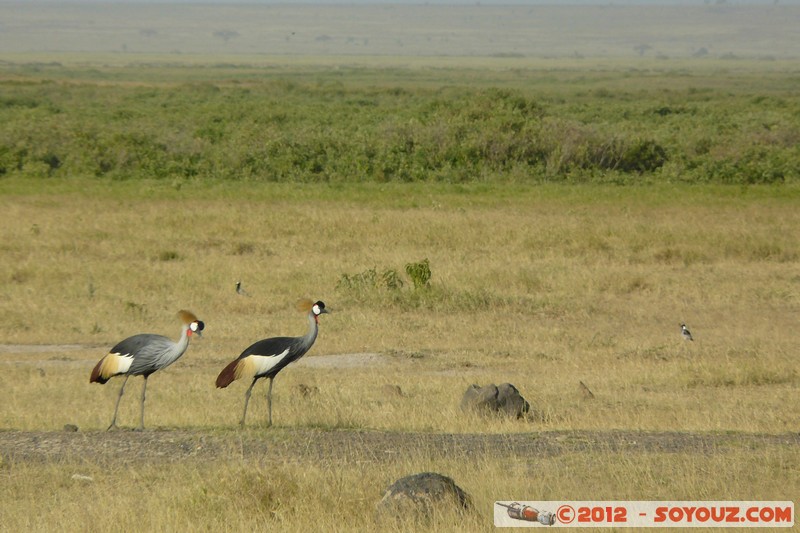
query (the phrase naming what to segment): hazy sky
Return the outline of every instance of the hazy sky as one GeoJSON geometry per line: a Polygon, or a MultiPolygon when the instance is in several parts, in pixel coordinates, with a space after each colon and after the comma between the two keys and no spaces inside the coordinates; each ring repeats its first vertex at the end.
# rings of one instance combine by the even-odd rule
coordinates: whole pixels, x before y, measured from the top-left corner
{"type": "Polygon", "coordinates": [[[520,58],[587,57],[763,59],[767,60],[800,58],[800,0],[754,3],[758,0],[690,0],[346,0],[185,0],[0,0],[0,53],[90,53],[235,55],[376,56],[459,56],[520,58]]]}

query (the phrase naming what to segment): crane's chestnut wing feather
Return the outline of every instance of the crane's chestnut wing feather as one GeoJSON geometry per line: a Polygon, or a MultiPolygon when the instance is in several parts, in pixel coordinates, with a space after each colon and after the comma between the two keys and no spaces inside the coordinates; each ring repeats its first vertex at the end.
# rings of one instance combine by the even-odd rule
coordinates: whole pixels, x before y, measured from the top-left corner
{"type": "Polygon", "coordinates": [[[216,379],[215,383],[217,388],[225,388],[236,379],[236,368],[241,359],[237,358],[227,365],[220,373],[216,379]]]}

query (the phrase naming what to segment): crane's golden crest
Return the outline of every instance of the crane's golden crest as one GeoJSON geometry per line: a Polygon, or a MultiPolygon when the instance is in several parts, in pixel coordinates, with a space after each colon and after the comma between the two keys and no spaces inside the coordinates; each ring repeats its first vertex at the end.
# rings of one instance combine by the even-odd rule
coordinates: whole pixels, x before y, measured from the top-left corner
{"type": "Polygon", "coordinates": [[[314,302],[310,299],[305,298],[297,301],[296,306],[297,310],[306,313],[310,312],[314,306],[314,302]]]}
{"type": "Polygon", "coordinates": [[[314,316],[318,316],[322,313],[326,313],[329,312],[325,310],[325,304],[321,301],[317,301],[315,302],[309,299],[300,299],[296,305],[298,310],[302,312],[309,313],[313,312],[314,316]]]}
{"type": "Polygon", "coordinates": [[[198,322],[198,319],[195,314],[190,311],[186,310],[181,310],[178,312],[178,316],[182,322],[182,323],[187,325],[194,322],[198,322]]]}

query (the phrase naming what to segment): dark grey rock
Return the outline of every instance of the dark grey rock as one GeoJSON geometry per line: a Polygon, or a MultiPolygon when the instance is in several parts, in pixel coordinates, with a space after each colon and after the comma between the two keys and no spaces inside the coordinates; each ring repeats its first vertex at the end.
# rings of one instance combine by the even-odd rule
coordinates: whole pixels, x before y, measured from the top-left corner
{"type": "Polygon", "coordinates": [[[77,432],[79,431],[79,427],[77,425],[73,424],[66,424],[63,426],[63,430],[67,432],[77,432]]]}
{"type": "Polygon", "coordinates": [[[530,410],[530,404],[524,399],[515,386],[509,383],[498,385],[490,384],[483,387],[474,384],[467,388],[462,398],[460,406],[463,411],[472,410],[485,413],[494,413],[521,418],[525,416],[530,410]]]}
{"type": "Polygon", "coordinates": [[[471,507],[471,500],[468,494],[462,489],[449,477],[437,473],[425,472],[401,478],[388,487],[377,506],[380,515],[398,517],[416,513],[426,516],[430,516],[434,509],[440,506],[451,506],[460,511],[468,511],[471,507]]]}

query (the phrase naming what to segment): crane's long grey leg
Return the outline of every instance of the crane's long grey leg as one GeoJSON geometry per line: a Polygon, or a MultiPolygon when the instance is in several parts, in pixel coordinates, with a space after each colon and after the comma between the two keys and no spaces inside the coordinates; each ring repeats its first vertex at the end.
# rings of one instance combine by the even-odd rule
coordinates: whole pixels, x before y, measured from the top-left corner
{"type": "Polygon", "coordinates": [[[268,395],[268,424],[267,428],[272,426],[272,392],[274,376],[270,376],[269,380],[270,380],[269,384],[268,395]]]}
{"type": "Polygon", "coordinates": [[[240,426],[244,428],[246,414],[249,400],[251,395],[251,392],[258,378],[254,378],[251,384],[247,390],[245,394],[245,401],[243,414],[240,422],[240,426]]]}
{"type": "Polygon", "coordinates": [[[119,392],[117,400],[113,417],[110,425],[107,429],[107,431],[117,427],[116,422],[119,407],[121,399],[123,395],[125,386],[130,375],[126,375],[122,385],[119,392]]]}
{"type": "Polygon", "coordinates": [[[148,375],[144,375],[144,382],[141,397],[141,410],[139,430],[144,430],[144,409],[146,394],[146,389],[147,385],[148,375]]]}

